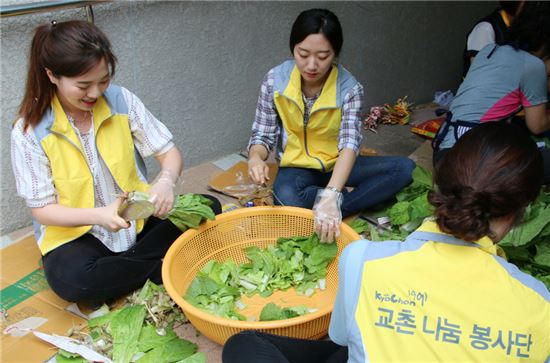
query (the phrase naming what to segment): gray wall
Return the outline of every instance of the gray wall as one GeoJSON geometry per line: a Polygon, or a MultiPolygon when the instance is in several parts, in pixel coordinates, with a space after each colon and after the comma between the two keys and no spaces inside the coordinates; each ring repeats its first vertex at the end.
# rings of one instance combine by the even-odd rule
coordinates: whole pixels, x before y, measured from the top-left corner
{"type": "MultiPolygon", "coordinates": [[[[417,103],[431,101],[435,90],[456,89],[461,74],[461,54],[466,33],[475,21],[495,7],[495,2],[192,2],[130,1],[95,5],[94,10],[96,22],[110,37],[119,60],[115,82],[128,88],[138,95],[153,113],[171,129],[188,167],[244,149],[248,138],[261,79],[270,68],[290,56],[287,43],[291,24],[300,11],[312,7],[325,7],[335,11],[343,24],[345,40],[340,60],[365,86],[366,110],[372,105],[393,101],[405,95],[417,103]]],[[[16,196],[9,153],[9,134],[24,88],[27,55],[33,28],[38,24],[52,20],[85,19],[83,8],[1,19],[1,98],[0,117],[2,121],[0,145],[4,151],[1,156],[1,214],[0,235],[30,224],[30,215],[22,200],[16,196]]],[[[2,5],[27,2],[16,0],[3,0],[2,5]]],[[[154,173],[156,166],[149,161],[150,168],[154,173]]]]}

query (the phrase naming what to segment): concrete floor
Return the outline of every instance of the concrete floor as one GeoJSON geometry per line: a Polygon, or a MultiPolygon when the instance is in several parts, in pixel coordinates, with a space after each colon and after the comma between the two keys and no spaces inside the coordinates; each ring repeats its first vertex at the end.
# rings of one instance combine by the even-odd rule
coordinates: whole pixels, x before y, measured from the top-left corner
{"type": "Polygon", "coordinates": [[[409,125],[380,125],[376,133],[366,130],[364,131],[363,146],[375,149],[382,155],[404,155],[409,156],[419,148],[426,140],[424,137],[415,134],[410,131],[412,125],[416,125],[424,121],[435,118],[435,107],[430,107],[426,106],[415,110],[412,113],[409,125]]]}

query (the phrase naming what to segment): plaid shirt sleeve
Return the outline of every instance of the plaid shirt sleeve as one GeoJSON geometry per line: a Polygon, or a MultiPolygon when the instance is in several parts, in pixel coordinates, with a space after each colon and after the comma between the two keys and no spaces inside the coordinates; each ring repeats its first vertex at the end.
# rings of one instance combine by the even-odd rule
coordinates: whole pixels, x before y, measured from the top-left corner
{"type": "Polygon", "coordinates": [[[342,113],[342,120],[340,129],[338,149],[341,150],[345,148],[349,148],[354,150],[356,154],[358,154],[362,143],[362,114],[363,94],[364,94],[362,85],[359,82],[345,95],[342,113]]]}
{"type": "Polygon", "coordinates": [[[251,135],[248,146],[248,150],[253,145],[262,145],[269,151],[273,150],[274,147],[280,132],[279,127],[278,115],[275,107],[273,90],[274,80],[274,74],[273,70],[270,70],[263,79],[258,99],[254,121],[252,127],[251,135]]]}

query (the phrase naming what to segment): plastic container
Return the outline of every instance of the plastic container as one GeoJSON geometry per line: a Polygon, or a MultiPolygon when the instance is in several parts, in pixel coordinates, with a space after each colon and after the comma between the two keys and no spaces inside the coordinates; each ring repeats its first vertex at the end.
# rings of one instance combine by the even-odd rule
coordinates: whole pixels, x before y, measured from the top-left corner
{"type": "Polygon", "coordinates": [[[162,271],[164,285],[169,295],[180,307],[197,330],[210,339],[222,345],[229,337],[243,330],[258,330],[274,334],[306,339],[317,339],[326,336],[338,284],[338,256],[346,245],[361,238],[352,228],[345,224],[341,224],[341,233],[336,242],[338,246],[338,254],[335,260],[327,267],[326,290],[318,290],[310,297],[299,295],[292,289],[277,292],[266,298],[256,295],[251,298],[243,297],[243,301],[247,307],[242,313],[247,316],[254,313],[257,317],[262,307],[269,302],[273,302],[280,306],[294,306],[303,304],[318,311],[291,319],[264,322],[256,321],[240,321],[221,318],[194,307],[182,297],[198,271],[210,260],[224,261],[230,257],[238,264],[247,261],[243,248],[251,246],[265,247],[270,244],[275,244],[278,237],[309,236],[313,231],[313,215],[311,210],[292,207],[267,207],[244,208],[218,215],[215,221],[208,221],[195,230],[188,230],[175,241],[165,256],[162,271]]]}
{"type": "Polygon", "coordinates": [[[155,209],[154,204],[150,200],[150,195],[144,192],[130,192],[119,208],[118,213],[122,218],[128,221],[133,220],[142,219],[150,217],[154,213],[155,209]]]}

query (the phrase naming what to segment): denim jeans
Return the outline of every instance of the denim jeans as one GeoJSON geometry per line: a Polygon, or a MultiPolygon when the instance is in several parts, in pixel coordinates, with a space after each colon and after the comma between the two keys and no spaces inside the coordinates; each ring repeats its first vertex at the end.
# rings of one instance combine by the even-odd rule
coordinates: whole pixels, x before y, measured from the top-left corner
{"type": "MultiPolygon", "coordinates": [[[[342,207],[341,208],[343,217],[365,210],[374,205],[390,198],[411,182],[412,178],[412,171],[416,165],[413,161],[405,157],[379,156],[358,156],[345,186],[354,188],[351,192],[344,191],[342,207]]],[[[318,170],[299,168],[283,167],[279,170],[273,186],[275,204],[312,209],[318,189],[325,188],[331,178],[332,172],[324,173],[318,170]]]]}

